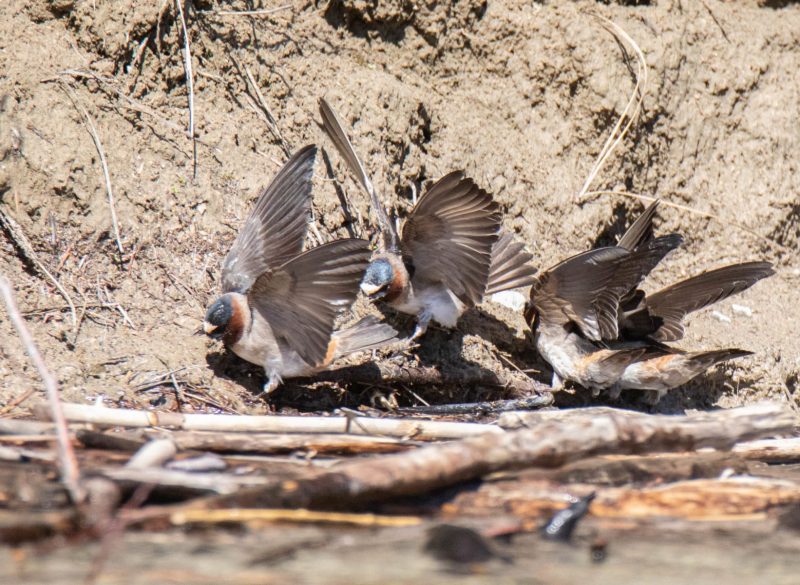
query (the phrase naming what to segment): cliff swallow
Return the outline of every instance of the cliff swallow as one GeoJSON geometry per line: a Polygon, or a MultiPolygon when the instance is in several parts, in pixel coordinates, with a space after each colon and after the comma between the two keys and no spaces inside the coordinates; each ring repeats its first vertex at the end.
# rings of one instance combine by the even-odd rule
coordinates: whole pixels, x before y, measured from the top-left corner
{"type": "Polygon", "coordinates": [[[613,396],[626,388],[658,391],[651,398],[657,401],[666,390],[681,385],[718,362],[750,354],[740,349],[688,352],[664,345],[668,341],[675,341],[683,337],[683,319],[686,315],[748,288],[761,279],[774,273],[767,262],[752,262],[728,266],[701,274],[647,296],[637,285],[670,251],[680,245],[682,238],[676,234],[655,238],[652,233],[652,219],[658,202],[647,209],[622,238],[617,246],[594,250],[573,256],[540,275],[532,288],[526,316],[532,327],[537,348],[554,370],[553,385],[560,386],[562,379],[568,379],[594,391],[611,388],[613,396]]]}
{"type": "Polygon", "coordinates": [[[336,359],[347,354],[378,347],[396,340],[396,330],[372,318],[367,318],[344,330],[334,332],[334,321],[356,298],[360,281],[371,257],[367,240],[351,239],[339,240],[302,252],[311,206],[311,187],[316,146],[307,146],[296,153],[262,192],[224,261],[222,271],[222,295],[209,306],[203,327],[206,334],[222,341],[239,357],[264,367],[268,380],[263,388],[267,394],[275,389],[283,378],[306,376],[326,368],[336,359]]]}
{"type": "Polygon", "coordinates": [[[379,250],[366,272],[360,289],[373,300],[382,300],[396,310],[416,316],[417,324],[412,340],[424,334],[432,319],[447,328],[453,328],[465,310],[480,303],[485,295],[529,285],[534,281],[535,269],[528,263],[532,257],[509,233],[501,230],[501,209],[491,196],[460,171],[450,172],[422,194],[406,220],[399,237],[382,204],[375,189],[333,109],[325,100],[320,99],[320,109],[324,129],[364,190],[368,193],[381,237],[379,250]]]}

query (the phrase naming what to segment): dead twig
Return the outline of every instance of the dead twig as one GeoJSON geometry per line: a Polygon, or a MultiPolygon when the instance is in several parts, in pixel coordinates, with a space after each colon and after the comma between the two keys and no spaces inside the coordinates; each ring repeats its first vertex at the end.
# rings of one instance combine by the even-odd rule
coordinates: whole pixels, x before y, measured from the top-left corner
{"type": "MultiPolygon", "coordinates": [[[[100,406],[66,403],[62,407],[67,419],[76,422],[85,422],[99,425],[137,427],[158,427],[197,431],[223,431],[289,433],[347,433],[429,440],[462,438],[487,433],[504,433],[500,428],[485,424],[405,419],[356,417],[354,422],[349,416],[292,416],[272,415],[260,416],[201,414],[187,414],[108,408],[100,406]]],[[[36,417],[47,418],[47,411],[40,408],[33,408],[36,417]]]]}
{"type": "Polygon", "coordinates": [[[266,119],[268,128],[278,142],[287,157],[291,156],[291,151],[288,144],[281,133],[275,117],[266,102],[247,65],[242,63],[231,53],[230,56],[232,62],[239,72],[245,79],[245,84],[248,92],[257,102],[263,115],[266,119]]]}
{"type": "Polygon", "coordinates": [[[404,414],[447,415],[462,415],[467,414],[484,416],[503,412],[536,409],[551,405],[553,401],[553,394],[544,394],[529,398],[470,403],[453,404],[431,405],[397,408],[397,413],[404,414]]]}
{"type": "Polygon", "coordinates": [[[800,437],[790,437],[792,438],[769,439],[747,442],[738,444],[734,447],[733,452],[746,459],[762,461],[772,463],[786,463],[800,461],[800,437]]]}
{"type": "Polygon", "coordinates": [[[18,223],[0,206],[0,226],[9,234],[17,248],[26,260],[32,264],[40,273],[50,280],[62,296],[69,307],[73,329],[76,329],[78,321],[75,306],[70,295],[57,279],[51,274],[40,260],[18,223]]]}
{"type": "Polygon", "coordinates": [[[78,100],[74,93],[66,83],[62,82],[58,84],[67,95],[74,106],[83,117],[98,152],[99,157],[103,173],[112,222],[112,226],[115,240],[121,261],[124,252],[122,247],[118,221],[109,170],[104,150],[94,123],[89,113],[78,100]]]}
{"type": "Polygon", "coordinates": [[[287,4],[269,9],[236,11],[199,11],[199,14],[217,16],[264,16],[269,15],[292,8],[292,4],[287,4]]]}
{"type": "Polygon", "coordinates": [[[213,507],[285,507],[320,508],[331,506],[362,505],[391,498],[416,495],[479,478],[493,472],[530,467],[557,467],[569,462],[595,455],[682,451],[704,447],[727,449],[738,442],[788,432],[797,423],[797,417],[779,404],[762,404],[754,406],[685,416],[650,415],[618,410],[609,413],[579,416],[572,420],[558,420],[538,423],[535,427],[500,433],[487,434],[449,443],[430,445],[405,453],[360,459],[339,465],[334,470],[309,478],[300,478],[247,490],[225,497],[216,497],[206,502],[213,507]]]}
{"type": "Polygon", "coordinates": [[[422,519],[415,516],[383,516],[367,513],[350,513],[324,512],[301,509],[292,510],[282,509],[261,509],[236,508],[210,510],[198,509],[194,510],[190,509],[174,512],[169,517],[172,524],[176,525],[197,524],[239,523],[256,522],[282,522],[328,524],[342,524],[366,527],[398,527],[415,526],[422,523],[422,519]]]}
{"type": "Polygon", "coordinates": [[[4,300],[9,318],[16,330],[28,354],[38,371],[44,383],[49,405],[50,416],[54,422],[57,436],[57,450],[61,479],[75,504],[80,504],[84,501],[86,493],[81,484],[81,479],[77,461],[71,443],[66,419],[63,412],[60,400],[58,383],[47,367],[18,309],[11,286],[5,276],[0,275],[0,295],[4,300]]]}
{"type": "Polygon", "coordinates": [[[173,458],[178,453],[178,448],[174,441],[168,438],[162,438],[149,441],[142,446],[129,460],[126,464],[127,469],[142,469],[154,467],[161,467],[165,463],[173,458]]]}
{"type": "Polygon", "coordinates": [[[189,37],[182,7],[181,0],[175,0],[182,31],[184,42],[184,50],[183,48],[185,74],[187,87],[188,99],[189,117],[188,132],[192,139],[193,153],[193,179],[197,178],[197,143],[194,130],[195,120],[192,62],[189,37]]]}

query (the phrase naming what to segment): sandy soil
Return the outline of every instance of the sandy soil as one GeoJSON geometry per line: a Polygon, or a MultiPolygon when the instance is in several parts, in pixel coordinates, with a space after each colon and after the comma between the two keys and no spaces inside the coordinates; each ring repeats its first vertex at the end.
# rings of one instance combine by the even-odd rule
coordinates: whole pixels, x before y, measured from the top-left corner
{"type": "MultiPolygon", "coordinates": [[[[291,150],[311,142],[329,146],[317,124],[317,97],[326,96],[341,113],[381,192],[402,217],[410,207],[412,193],[452,169],[461,168],[493,192],[506,211],[506,223],[528,244],[541,268],[595,244],[612,242],[642,207],[636,200],[606,194],[578,201],[577,194],[633,86],[629,57],[589,13],[596,12],[616,21],[640,44],[650,69],[643,114],[593,187],[657,196],[681,208],[662,206],[658,229],[685,233],[688,242],[653,275],[651,287],[728,262],[767,258],[777,265],[777,275],[715,308],[731,322],[706,311],[691,318],[686,348],[737,346],[755,351],[755,356],[729,364],[666,398],[660,410],[737,404],[772,396],[796,402],[800,349],[795,312],[800,300],[800,175],[796,154],[800,151],[800,6],[790,2],[737,2],[579,3],[388,1],[289,2],[291,8],[261,17],[226,16],[206,11],[247,9],[251,4],[197,1],[187,9],[195,79],[194,98],[198,146],[194,179],[180,28],[171,2],[9,1],[0,5],[0,192],[3,212],[17,222],[39,261],[58,279],[74,301],[80,326],[76,333],[63,298],[6,229],[1,239],[0,271],[11,279],[35,338],[71,401],[104,397],[112,404],[252,412],[267,408],[250,393],[261,384],[261,371],[225,354],[218,345],[193,334],[216,290],[221,259],[257,192],[286,157],[245,82],[246,68],[252,75],[291,150]],[[81,109],[88,111],[105,150],[124,252],[117,253],[100,160],[81,109]],[[733,310],[733,303],[751,308],[752,317],[733,310]]],[[[467,360],[492,369],[508,368],[499,351],[520,367],[548,371],[531,349],[521,316],[491,302],[463,320],[456,336],[433,330],[421,350],[423,357],[457,369],[467,360]]],[[[318,161],[314,206],[322,239],[363,233],[368,203],[333,155],[335,181],[318,161]],[[341,188],[358,218],[346,223],[336,190],[341,188]]],[[[40,384],[4,314],[0,319],[0,404],[40,384]]],[[[371,394],[334,388],[285,389],[277,399],[316,409],[369,401],[371,394]]],[[[465,397],[452,390],[419,389],[431,401],[465,397]]],[[[405,389],[387,389],[402,404],[416,401],[405,389]]],[[[467,398],[498,396],[498,389],[470,389],[467,398]]],[[[24,415],[32,400],[13,411],[24,415]]]]}

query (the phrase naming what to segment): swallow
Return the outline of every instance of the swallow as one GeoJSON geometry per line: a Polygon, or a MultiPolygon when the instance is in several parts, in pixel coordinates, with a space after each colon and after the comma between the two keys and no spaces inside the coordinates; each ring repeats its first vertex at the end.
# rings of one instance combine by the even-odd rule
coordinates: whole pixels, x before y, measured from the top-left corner
{"type": "Polygon", "coordinates": [[[466,310],[479,304],[486,295],[532,284],[536,270],[530,264],[532,256],[501,227],[502,218],[499,206],[488,193],[460,171],[448,173],[425,191],[411,211],[399,236],[333,108],[322,98],[320,108],[324,130],[370,199],[379,234],[379,250],[368,267],[360,289],[373,301],[381,300],[397,311],[416,316],[416,327],[411,339],[421,338],[432,320],[447,328],[453,328],[466,310]]]}
{"type": "Polygon", "coordinates": [[[565,378],[596,392],[611,388],[612,396],[627,388],[657,391],[650,399],[657,402],[666,390],[683,384],[720,361],[741,357],[750,353],[740,349],[688,352],[664,345],[683,338],[683,320],[686,315],[744,290],[773,273],[770,263],[756,262],[736,264],[707,272],[670,286],[648,296],[638,286],[654,267],[683,241],[679,234],[653,237],[652,221],[657,205],[655,201],[637,220],[615,246],[592,250],[571,257],[539,275],[532,289],[525,316],[532,328],[537,349],[553,369],[553,386],[558,388],[565,378]]]}
{"type": "Polygon", "coordinates": [[[270,393],[286,378],[308,376],[327,368],[333,361],[348,354],[380,347],[396,340],[396,330],[370,316],[343,330],[334,331],[334,321],[354,302],[371,254],[368,241],[359,239],[344,239],[331,242],[303,252],[303,247],[311,209],[311,189],[316,147],[311,144],[294,154],[259,196],[254,207],[224,260],[222,270],[222,295],[208,307],[203,327],[205,333],[215,339],[219,339],[239,357],[264,368],[267,378],[263,392],[270,393]]]}

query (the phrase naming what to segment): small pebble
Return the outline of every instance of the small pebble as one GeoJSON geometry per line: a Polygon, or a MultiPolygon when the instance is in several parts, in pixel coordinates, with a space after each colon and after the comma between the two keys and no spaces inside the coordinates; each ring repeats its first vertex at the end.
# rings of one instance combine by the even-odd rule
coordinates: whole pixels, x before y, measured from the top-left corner
{"type": "Polygon", "coordinates": [[[718,311],[714,310],[711,314],[714,318],[721,322],[726,323],[731,323],[731,318],[726,315],[718,311]]]}
{"type": "Polygon", "coordinates": [[[731,308],[734,314],[747,316],[748,317],[752,317],[752,310],[750,307],[736,304],[731,304],[731,308]]]}

